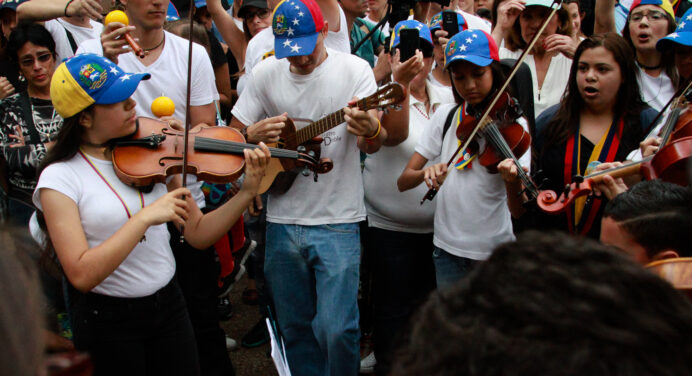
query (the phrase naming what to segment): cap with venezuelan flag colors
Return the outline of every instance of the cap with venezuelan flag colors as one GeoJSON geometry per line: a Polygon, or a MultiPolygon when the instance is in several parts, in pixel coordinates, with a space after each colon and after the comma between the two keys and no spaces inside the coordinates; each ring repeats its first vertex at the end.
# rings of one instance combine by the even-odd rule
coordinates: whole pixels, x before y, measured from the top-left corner
{"type": "Polygon", "coordinates": [[[311,54],[315,48],[319,33],[324,28],[324,20],[320,8],[314,0],[282,0],[276,7],[273,15],[272,28],[275,39],[275,55],[277,59],[293,56],[303,56],[311,54]]]}
{"type": "Polygon", "coordinates": [[[685,12],[685,13],[678,24],[676,29],[674,32],[659,40],[656,45],[657,50],[663,52],[673,48],[677,45],[688,46],[692,46],[692,7],[685,12]]]}
{"type": "Polygon", "coordinates": [[[461,32],[452,37],[447,44],[445,50],[445,68],[448,68],[451,63],[455,61],[462,60],[467,61],[478,66],[488,66],[494,61],[499,61],[499,55],[498,48],[492,36],[481,30],[473,29],[468,29],[461,32]]]}
{"type": "Polygon", "coordinates": [[[80,54],[66,60],[59,65],[52,77],[50,91],[53,104],[56,111],[64,118],[70,118],[93,104],[112,104],[126,100],[134,93],[141,80],[150,79],[150,73],[126,73],[119,67],[109,60],[101,56],[93,54],[80,54]]]}
{"type": "Polygon", "coordinates": [[[669,0],[634,0],[629,10],[630,15],[634,9],[639,6],[644,5],[653,5],[658,6],[663,9],[667,13],[668,13],[673,20],[675,20],[674,10],[669,0]]]}
{"type": "Polygon", "coordinates": [[[431,32],[427,25],[418,21],[414,20],[405,20],[397,23],[394,28],[391,36],[390,51],[393,51],[400,43],[400,33],[402,29],[417,29],[419,33],[419,38],[424,41],[428,44],[431,49],[434,45],[432,39],[431,32]]]}

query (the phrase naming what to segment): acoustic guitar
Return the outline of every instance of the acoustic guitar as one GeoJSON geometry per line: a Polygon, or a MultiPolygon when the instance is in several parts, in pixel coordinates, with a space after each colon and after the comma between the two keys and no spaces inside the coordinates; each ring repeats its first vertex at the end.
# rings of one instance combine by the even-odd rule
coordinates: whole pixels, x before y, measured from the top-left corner
{"type": "MultiPolygon", "coordinates": [[[[324,158],[320,158],[320,142],[314,142],[314,138],[343,123],[345,114],[343,108],[298,130],[291,119],[287,119],[281,133],[279,142],[267,145],[271,147],[313,153],[314,158],[320,160],[318,168],[314,170],[314,180],[317,181],[318,173],[326,173],[332,169],[333,165],[331,160],[324,158]]],[[[272,159],[267,167],[265,176],[260,184],[259,193],[263,193],[270,189],[273,194],[283,194],[290,188],[298,174],[302,171],[305,176],[311,172],[303,168],[293,160],[281,159],[272,159]]],[[[405,99],[406,91],[404,87],[397,83],[389,83],[368,97],[359,100],[351,107],[357,107],[363,111],[374,109],[385,109],[396,106],[405,99]]]]}

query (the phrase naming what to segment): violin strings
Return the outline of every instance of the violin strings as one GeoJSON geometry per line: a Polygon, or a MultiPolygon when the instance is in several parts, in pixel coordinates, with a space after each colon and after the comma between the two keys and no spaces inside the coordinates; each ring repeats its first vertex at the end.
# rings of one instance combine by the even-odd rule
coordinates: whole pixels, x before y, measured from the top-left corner
{"type": "MultiPolygon", "coordinates": [[[[195,148],[206,148],[212,151],[225,152],[242,153],[244,149],[255,149],[259,147],[256,145],[224,140],[219,140],[202,137],[196,137],[195,142],[195,148]]],[[[297,158],[298,153],[294,151],[290,150],[274,148],[270,148],[271,155],[275,157],[284,158],[297,158]]]]}
{"type": "Polygon", "coordinates": [[[494,142],[495,146],[502,155],[503,157],[512,159],[517,167],[518,175],[520,179],[526,188],[531,194],[532,198],[536,198],[538,194],[537,192],[537,188],[531,179],[526,174],[516,157],[502,135],[494,124],[491,124],[485,127],[485,134],[494,142]]]}

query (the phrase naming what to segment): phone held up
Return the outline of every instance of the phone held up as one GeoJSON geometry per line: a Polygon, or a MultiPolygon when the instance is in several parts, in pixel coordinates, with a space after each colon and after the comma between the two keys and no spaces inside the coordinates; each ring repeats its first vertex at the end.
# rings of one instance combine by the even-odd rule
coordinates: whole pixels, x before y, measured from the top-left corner
{"type": "Polygon", "coordinates": [[[399,33],[400,33],[400,42],[398,48],[400,51],[400,60],[402,63],[406,61],[415,55],[416,50],[420,48],[419,30],[415,29],[401,29],[399,33]]]}
{"type": "Polygon", "coordinates": [[[459,32],[458,15],[455,11],[442,11],[442,29],[447,32],[446,38],[450,38],[459,32]]]}

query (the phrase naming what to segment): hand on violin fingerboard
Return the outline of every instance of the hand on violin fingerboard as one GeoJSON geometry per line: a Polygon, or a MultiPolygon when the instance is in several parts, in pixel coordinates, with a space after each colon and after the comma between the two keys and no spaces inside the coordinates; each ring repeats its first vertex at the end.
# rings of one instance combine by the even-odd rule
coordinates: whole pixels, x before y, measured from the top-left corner
{"type": "Polygon", "coordinates": [[[662,139],[659,137],[649,137],[640,143],[640,149],[641,153],[644,158],[648,157],[654,154],[659,150],[662,139]]]}
{"type": "MultiPolygon", "coordinates": [[[[628,190],[627,186],[622,178],[614,178],[608,175],[604,175],[601,182],[596,183],[592,183],[592,188],[594,193],[597,197],[604,196],[609,200],[611,200],[618,195],[628,190]]],[[[603,171],[624,165],[620,162],[612,162],[610,163],[600,163],[594,170],[594,172],[603,171]]]]}
{"type": "Polygon", "coordinates": [[[247,192],[254,198],[257,194],[260,183],[265,174],[266,167],[271,157],[270,151],[264,143],[260,142],[259,144],[260,148],[244,150],[245,162],[245,177],[240,192],[247,192]]]}
{"type": "MultiPolygon", "coordinates": [[[[508,158],[498,164],[497,169],[501,175],[503,180],[507,183],[515,183],[519,181],[518,176],[519,171],[517,165],[512,159],[508,158]]],[[[525,172],[528,172],[529,168],[521,166],[525,172]]]]}

